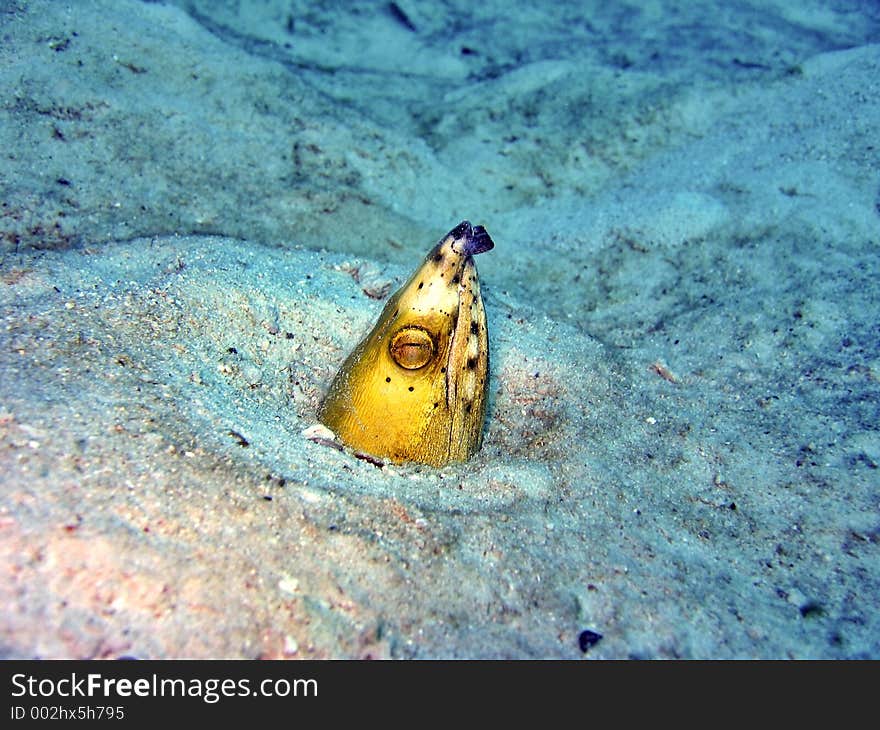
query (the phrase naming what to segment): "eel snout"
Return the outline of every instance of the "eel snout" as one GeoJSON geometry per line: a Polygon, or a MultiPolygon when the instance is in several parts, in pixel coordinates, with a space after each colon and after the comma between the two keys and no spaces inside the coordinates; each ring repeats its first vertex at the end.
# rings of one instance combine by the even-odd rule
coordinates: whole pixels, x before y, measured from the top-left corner
{"type": "Polygon", "coordinates": [[[473,227],[469,221],[465,220],[456,227],[450,234],[454,240],[452,247],[454,251],[465,256],[473,256],[490,250],[494,247],[494,243],[488,233],[483,226],[480,225],[473,227]]]}

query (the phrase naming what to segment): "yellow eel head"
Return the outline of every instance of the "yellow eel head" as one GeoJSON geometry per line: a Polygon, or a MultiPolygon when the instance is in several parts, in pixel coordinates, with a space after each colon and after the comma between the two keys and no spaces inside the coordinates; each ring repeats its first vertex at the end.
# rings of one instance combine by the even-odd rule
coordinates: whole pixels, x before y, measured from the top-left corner
{"type": "Polygon", "coordinates": [[[319,420],[335,433],[336,437],[354,450],[396,462],[408,461],[442,466],[450,462],[467,460],[480,448],[485,414],[489,357],[486,318],[473,256],[491,249],[495,245],[484,228],[465,221],[448,233],[431,251],[409,281],[390,298],[374,328],[346,359],[336,376],[318,412],[319,420]]]}

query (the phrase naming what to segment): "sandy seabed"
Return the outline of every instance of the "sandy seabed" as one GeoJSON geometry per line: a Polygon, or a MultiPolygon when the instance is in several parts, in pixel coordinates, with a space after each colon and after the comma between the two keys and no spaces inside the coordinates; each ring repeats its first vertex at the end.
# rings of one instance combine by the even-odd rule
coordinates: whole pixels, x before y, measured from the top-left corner
{"type": "Polygon", "coordinates": [[[880,658],[880,45],[880,10],[841,2],[644,3],[639,9],[598,3],[433,3],[177,2],[6,2],[0,10],[0,567],[0,651],[4,657],[745,658],[880,658]],[[464,217],[488,227],[497,247],[477,260],[489,322],[492,366],[484,447],[472,461],[445,468],[371,463],[302,437],[337,367],[379,314],[382,292],[403,282],[436,240],[464,217]]]}

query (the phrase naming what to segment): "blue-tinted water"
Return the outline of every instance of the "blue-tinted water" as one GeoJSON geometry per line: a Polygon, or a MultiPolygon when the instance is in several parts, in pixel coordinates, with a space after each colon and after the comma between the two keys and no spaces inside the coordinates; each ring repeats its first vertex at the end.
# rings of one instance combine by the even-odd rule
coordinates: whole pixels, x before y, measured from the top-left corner
{"type": "Polygon", "coordinates": [[[0,403],[3,550],[12,578],[3,588],[3,643],[7,656],[565,657],[877,658],[878,640],[880,349],[877,284],[880,231],[880,14],[875,3],[470,3],[90,2],[9,3],[0,16],[0,189],[2,196],[0,403]],[[383,307],[379,298],[407,277],[438,237],[464,218],[486,226],[497,246],[478,261],[489,322],[492,371],[483,449],[473,461],[445,469],[373,464],[303,437],[334,372],[383,307]],[[603,635],[583,650],[584,630],[603,635]]]}

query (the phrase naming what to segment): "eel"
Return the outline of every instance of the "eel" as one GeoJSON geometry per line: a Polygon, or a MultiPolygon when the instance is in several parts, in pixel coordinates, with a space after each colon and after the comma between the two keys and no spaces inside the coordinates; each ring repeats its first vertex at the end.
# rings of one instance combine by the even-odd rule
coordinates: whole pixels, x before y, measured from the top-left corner
{"type": "Polygon", "coordinates": [[[495,247],[486,229],[464,220],[435,245],[406,284],[390,297],[373,329],[353,350],[338,371],[318,411],[318,418],[344,445],[364,455],[386,459],[395,463],[412,462],[441,467],[451,462],[466,461],[481,448],[488,384],[489,360],[487,323],[474,257],[495,247]]]}

